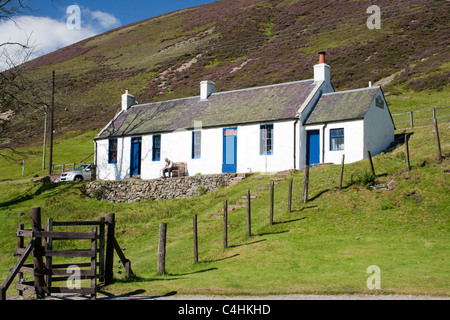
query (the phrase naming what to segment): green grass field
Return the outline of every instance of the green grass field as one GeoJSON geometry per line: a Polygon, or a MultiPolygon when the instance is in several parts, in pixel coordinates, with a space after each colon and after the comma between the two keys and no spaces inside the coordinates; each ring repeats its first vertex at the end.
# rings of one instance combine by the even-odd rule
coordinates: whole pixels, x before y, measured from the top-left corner
{"type": "MultiPolygon", "coordinates": [[[[368,159],[345,166],[344,189],[338,190],[340,165],[330,165],[310,169],[309,202],[301,202],[303,171],[291,173],[294,183],[292,213],[287,211],[288,177],[275,186],[275,206],[274,225],[269,225],[269,191],[256,189],[267,187],[274,176],[255,174],[243,180],[235,186],[193,198],[168,201],[115,204],[95,200],[84,196],[81,190],[83,183],[44,184],[31,182],[33,174],[46,175],[41,168],[39,148],[24,150],[29,157],[30,169],[22,180],[20,168],[12,165],[8,168],[3,158],[1,168],[1,178],[13,180],[0,182],[0,282],[4,280],[17,259],[11,255],[17,245],[16,228],[21,223],[31,227],[31,207],[38,206],[42,207],[43,222],[50,216],[55,220],[96,220],[112,212],[116,214],[117,239],[131,263],[137,279],[125,281],[122,274],[115,274],[116,282],[99,290],[104,293],[113,294],[136,292],[149,295],[162,295],[172,292],[198,294],[255,295],[301,293],[324,294],[353,293],[380,294],[401,294],[449,296],[449,257],[450,241],[448,209],[450,205],[449,171],[448,151],[450,147],[448,124],[440,124],[442,150],[447,156],[442,162],[437,161],[437,147],[432,126],[414,130],[409,142],[412,171],[408,172],[405,165],[404,145],[399,145],[394,151],[374,156],[376,184],[387,184],[392,178],[396,183],[396,189],[386,191],[375,191],[365,186],[364,178],[369,170],[368,159]],[[252,237],[246,237],[246,208],[239,208],[229,213],[228,248],[223,250],[221,209],[225,198],[230,205],[238,203],[248,190],[260,195],[252,201],[252,237]],[[167,242],[166,275],[158,275],[157,267],[158,227],[161,222],[168,223],[167,242]],[[368,290],[366,283],[369,275],[366,271],[370,265],[377,265],[381,271],[381,290],[368,290]],[[193,214],[198,214],[199,262],[194,264],[193,253],[192,218],[193,214]]],[[[92,132],[80,137],[68,139],[56,146],[55,157],[60,164],[78,161],[92,152],[92,132]]],[[[17,294],[12,285],[7,294],[17,294]]],[[[395,114],[395,98],[390,111],[395,114]]],[[[71,248],[76,243],[70,242],[65,245],[71,248]]]]}

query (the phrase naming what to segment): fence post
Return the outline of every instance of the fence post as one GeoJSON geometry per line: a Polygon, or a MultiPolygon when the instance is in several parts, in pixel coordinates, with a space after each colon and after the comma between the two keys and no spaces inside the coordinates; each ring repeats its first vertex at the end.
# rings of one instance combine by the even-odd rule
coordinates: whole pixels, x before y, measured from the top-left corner
{"type": "Polygon", "coordinates": [[[111,284],[113,282],[113,278],[114,272],[113,274],[114,252],[114,244],[115,222],[115,215],[116,214],[112,213],[107,215],[107,230],[106,241],[105,264],[105,285],[111,284]]]}
{"type": "Polygon", "coordinates": [[[251,199],[250,190],[247,190],[247,237],[251,237],[251,199]]]}
{"type": "Polygon", "coordinates": [[[309,175],[309,164],[305,165],[304,174],[303,190],[302,199],[304,203],[306,203],[308,199],[308,193],[309,175]]]}
{"type": "Polygon", "coordinates": [[[272,179],[270,187],[270,225],[273,225],[273,221],[274,207],[274,182],[272,179]]]}
{"type": "Polygon", "coordinates": [[[293,181],[293,177],[290,177],[289,183],[288,200],[288,212],[291,213],[292,209],[291,211],[292,203],[292,193],[293,181]]]}
{"type": "MultiPolygon", "coordinates": [[[[46,268],[50,271],[50,274],[46,275],[46,277],[47,287],[50,288],[52,283],[52,276],[51,272],[52,268],[52,264],[53,260],[51,256],[46,256],[45,259],[45,264],[46,268]]],[[[52,237],[48,237],[46,240],[45,246],[46,250],[52,250],[53,248],[53,241],[52,237]]],[[[52,218],[48,218],[47,227],[47,231],[53,231],[53,220],[52,218]]],[[[47,294],[50,296],[50,293],[47,294]]]]}
{"type": "Polygon", "coordinates": [[[157,270],[159,274],[164,274],[165,272],[165,266],[166,246],[166,242],[167,224],[165,223],[160,223],[159,235],[158,256],[158,265],[157,270]]]}
{"type": "Polygon", "coordinates": [[[373,163],[371,153],[369,149],[367,152],[367,153],[369,160],[372,174],[375,175],[376,175],[375,172],[373,163]]]}
{"type": "Polygon", "coordinates": [[[413,116],[413,111],[410,111],[410,125],[411,129],[414,129],[413,116]]]}
{"type": "Polygon", "coordinates": [[[99,254],[99,280],[100,282],[104,282],[105,276],[105,223],[105,218],[101,216],[100,220],[99,237],[99,249],[100,247],[99,254]]]}
{"type": "MultiPolygon", "coordinates": [[[[97,237],[93,237],[95,238],[91,240],[91,251],[95,252],[95,256],[91,257],[91,262],[90,264],[91,270],[94,274],[91,279],[91,288],[94,288],[94,293],[91,294],[90,299],[92,300],[96,300],[97,284],[96,268],[96,264],[97,256],[96,258],[97,244],[97,237]]],[[[92,231],[96,236],[97,234],[97,227],[93,227],[92,231]]]]}
{"type": "Polygon", "coordinates": [[[228,242],[227,235],[227,217],[228,213],[227,204],[227,200],[224,200],[224,204],[223,213],[224,211],[223,218],[223,248],[226,249],[227,247],[228,242]]]}
{"type": "MultiPolygon", "coordinates": [[[[18,235],[18,241],[17,248],[19,248],[23,249],[24,247],[24,237],[18,235]]],[[[23,278],[23,273],[19,272],[18,274],[19,280],[20,283],[23,278]]],[[[23,230],[24,228],[24,224],[19,224],[19,230],[23,230]]],[[[19,296],[23,296],[23,292],[22,290],[18,290],[19,296]]],[[[18,261],[20,260],[21,256],[18,256],[18,261]]]]}
{"type": "Polygon", "coordinates": [[[343,180],[344,168],[344,164],[345,154],[343,154],[342,157],[341,162],[340,179],[339,186],[339,190],[343,189],[342,188],[343,180]]]}
{"type": "Polygon", "coordinates": [[[194,263],[197,263],[198,261],[198,245],[197,228],[197,214],[194,214],[193,217],[193,236],[194,254],[194,263]]]}
{"type": "Polygon", "coordinates": [[[434,120],[434,126],[436,135],[438,150],[438,160],[441,161],[442,159],[442,155],[440,141],[438,125],[436,117],[434,120]]]}
{"type": "Polygon", "coordinates": [[[405,150],[406,160],[407,170],[410,171],[410,165],[409,152],[408,135],[409,134],[405,134],[405,150]]]}
{"type": "MultiPolygon", "coordinates": [[[[36,290],[36,297],[39,299],[45,299],[44,286],[45,288],[45,280],[43,272],[44,268],[42,256],[42,237],[35,237],[35,243],[33,252],[34,260],[34,268],[35,272],[34,279],[34,283],[36,290]]],[[[41,207],[32,207],[32,232],[41,232],[41,207]]]]}

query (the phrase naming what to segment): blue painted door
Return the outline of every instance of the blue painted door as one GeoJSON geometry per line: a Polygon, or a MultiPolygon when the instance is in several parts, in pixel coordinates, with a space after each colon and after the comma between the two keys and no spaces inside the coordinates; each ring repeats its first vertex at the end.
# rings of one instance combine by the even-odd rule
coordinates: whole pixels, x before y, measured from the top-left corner
{"type": "Polygon", "coordinates": [[[223,158],[222,173],[235,173],[237,169],[236,165],[237,159],[237,153],[236,155],[237,147],[237,128],[224,128],[223,131],[223,158]]]}
{"type": "Polygon", "coordinates": [[[131,138],[131,162],[130,171],[131,175],[140,175],[141,167],[141,137],[131,138]]]}
{"type": "Polygon", "coordinates": [[[306,160],[306,164],[309,165],[320,163],[320,134],[319,130],[309,130],[308,132],[307,130],[306,160]]]}

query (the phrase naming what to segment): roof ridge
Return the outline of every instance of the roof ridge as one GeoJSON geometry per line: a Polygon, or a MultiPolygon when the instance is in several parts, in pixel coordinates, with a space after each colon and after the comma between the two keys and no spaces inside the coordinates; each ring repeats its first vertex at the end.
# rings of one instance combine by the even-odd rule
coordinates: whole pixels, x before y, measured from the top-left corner
{"type": "Polygon", "coordinates": [[[301,83],[303,82],[314,81],[314,79],[303,79],[305,80],[300,80],[288,82],[273,84],[260,86],[247,88],[231,90],[227,91],[211,93],[214,95],[230,93],[236,92],[253,90],[279,86],[286,85],[301,83]]]}
{"type": "MultiPolygon", "coordinates": [[[[282,83],[266,85],[255,87],[239,89],[217,92],[212,93],[211,96],[216,95],[231,93],[245,91],[254,90],[272,87],[295,84],[304,82],[313,81],[315,80],[313,79],[306,79],[304,80],[300,80],[282,83]]],[[[168,100],[157,101],[153,102],[138,104],[131,106],[131,108],[143,106],[147,106],[149,105],[163,103],[172,102],[189,99],[199,98],[201,96],[199,95],[195,95],[197,96],[192,96],[174,99],[168,100]]]]}
{"type": "Polygon", "coordinates": [[[380,86],[370,86],[372,87],[367,87],[363,88],[353,89],[341,91],[337,91],[333,92],[324,93],[323,96],[328,95],[338,94],[354,92],[368,90],[374,89],[378,89],[382,87],[380,86]]]}

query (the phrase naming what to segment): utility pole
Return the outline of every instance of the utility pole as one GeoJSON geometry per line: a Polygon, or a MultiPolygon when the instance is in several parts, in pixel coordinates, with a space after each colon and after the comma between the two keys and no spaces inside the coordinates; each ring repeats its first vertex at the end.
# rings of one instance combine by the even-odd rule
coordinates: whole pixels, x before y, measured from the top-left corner
{"type": "Polygon", "coordinates": [[[52,87],[50,113],[50,139],[49,160],[49,176],[51,176],[52,172],[53,151],[53,134],[54,114],[54,105],[55,85],[55,72],[53,69],[52,74],[52,87]]]}
{"type": "Polygon", "coordinates": [[[44,119],[44,132],[43,149],[43,159],[42,168],[44,171],[45,167],[45,163],[46,159],[45,160],[46,152],[46,147],[47,129],[47,122],[48,106],[44,105],[43,107],[44,107],[45,118],[44,119]]]}

